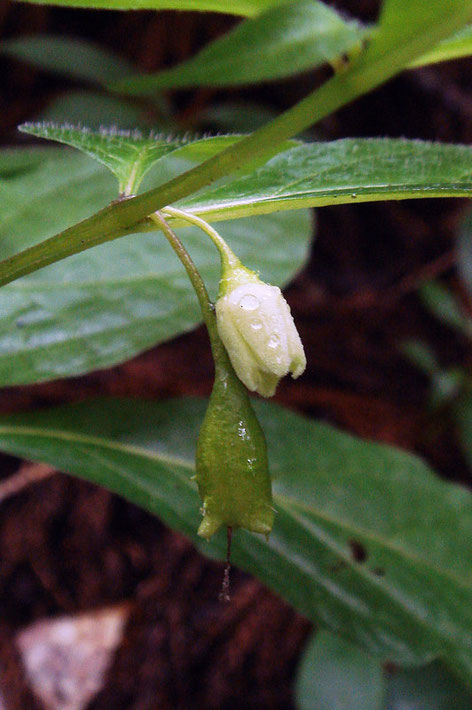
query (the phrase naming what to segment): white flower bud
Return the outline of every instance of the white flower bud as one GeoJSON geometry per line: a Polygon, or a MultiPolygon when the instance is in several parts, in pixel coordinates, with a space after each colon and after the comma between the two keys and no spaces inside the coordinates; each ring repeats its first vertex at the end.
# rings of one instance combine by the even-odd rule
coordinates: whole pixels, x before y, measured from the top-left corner
{"type": "Polygon", "coordinates": [[[249,390],[257,392],[267,398],[274,394],[279,379],[290,372],[293,378],[300,376],[306,368],[306,360],[303,347],[288,305],[279,288],[263,282],[253,273],[243,267],[236,272],[233,279],[226,274],[216,305],[217,328],[237,375],[249,390]]]}

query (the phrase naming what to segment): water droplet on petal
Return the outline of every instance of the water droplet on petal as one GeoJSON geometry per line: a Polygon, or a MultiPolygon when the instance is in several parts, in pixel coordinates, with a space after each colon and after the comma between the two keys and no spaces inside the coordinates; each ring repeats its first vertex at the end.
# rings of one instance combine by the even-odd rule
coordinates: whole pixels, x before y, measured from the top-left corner
{"type": "Polygon", "coordinates": [[[259,320],[253,320],[250,325],[251,329],[256,331],[261,329],[262,327],[262,322],[259,320]]]}
{"type": "Polygon", "coordinates": [[[278,335],[274,334],[270,337],[270,338],[267,344],[268,347],[274,349],[280,346],[280,339],[278,335]]]}
{"type": "Polygon", "coordinates": [[[257,309],[260,305],[259,299],[255,296],[251,294],[246,294],[240,299],[239,304],[240,308],[247,310],[253,310],[257,309]]]}

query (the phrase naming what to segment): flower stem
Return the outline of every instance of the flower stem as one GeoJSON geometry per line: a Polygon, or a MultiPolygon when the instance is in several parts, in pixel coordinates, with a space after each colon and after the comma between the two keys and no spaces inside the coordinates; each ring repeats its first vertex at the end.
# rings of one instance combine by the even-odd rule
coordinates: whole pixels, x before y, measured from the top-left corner
{"type": "Polygon", "coordinates": [[[240,264],[239,260],[228,246],[225,241],[217,231],[208,223],[203,219],[197,216],[171,206],[167,206],[161,210],[161,213],[184,220],[202,229],[211,239],[220,253],[221,260],[223,267],[236,267],[240,264]]]}
{"type": "Polygon", "coordinates": [[[179,238],[170,227],[164,217],[160,212],[155,212],[149,216],[159,227],[162,231],[184,267],[197,296],[205,324],[207,328],[210,340],[213,356],[216,364],[217,362],[227,358],[226,352],[218,334],[214,307],[209,297],[206,287],[196,266],[192,259],[179,238]]]}

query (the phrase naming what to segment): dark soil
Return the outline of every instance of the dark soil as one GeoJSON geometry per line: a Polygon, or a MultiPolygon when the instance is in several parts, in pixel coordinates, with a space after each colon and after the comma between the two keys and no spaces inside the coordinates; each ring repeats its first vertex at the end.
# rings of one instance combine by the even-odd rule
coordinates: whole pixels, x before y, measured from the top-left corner
{"type": "MultiPolygon", "coordinates": [[[[28,686],[12,639],[17,630],[36,619],[124,602],[130,605],[130,618],[103,689],[89,706],[89,710],[242,709],[273,710],[291,708],[294,670],[311,625],[258,582],[234,569],[230,605],[218,602],[223,567],[200,556],[186,540],[140,510],[103,490],[58,473],[2,503],[0,510],[0,651],[1,687],[8,710],[42,708],[28,686]]],[[[435,275],[464,299],[455,270],[455,235],[466,205],[464,201],[425,200],[319,209],[318,230],[310,263],[286,292],[306,347],[309,366],[303,379],[281,383],[276,400],[301,412],[329,421],[363,437],[396,444],[425,456],[445,477],[468,482],[470,474],[460,450],[454,425],[446,412],[433,419],[427,407],[428,381],[400,355],[399,345],[408,338],[422,339],[434,348],[443,364],[468,367],[470,351],[466,342],[426,313],[417,295],[418,285],[435,275]]],[[[400,136],[468,143],[472,140],[471,62],[466,60],[408,73],[324,121],[318,130],[325,139],[352,136],[400,136]]],[[[233,19],[184,13],[89,13],[2,2],[0,6],[0,34],[2,38],[37,32],[61,32],[95,40],[127,56],[144,69],[156,69],[190,56],[198,47],[230,26],[233,19]]],[[[206,334],[201,328],[108,371],[49,384],[4,390],[0,395],[0,413],[73,401],[100,394],[159,398],[210,393],[212,365],[206,334]]],[[[0,128],[2,144],[21,143],[14,128],[69,84],[3,58],[0,62],[0,128]]],[[[181,125],[195,121],[195,117],[218,97],[257,99],[278,110],[291,104],[324,76],[322,72],[272,86],[234,92],[209,91],[183,92],[171,97],[181,125]]],[[[336,2],[366,20],[374,18],[377,2],[336,2]]],[[[1,457],[1,477],[9,478],[22,463],[9,457],[1,457]]]]}

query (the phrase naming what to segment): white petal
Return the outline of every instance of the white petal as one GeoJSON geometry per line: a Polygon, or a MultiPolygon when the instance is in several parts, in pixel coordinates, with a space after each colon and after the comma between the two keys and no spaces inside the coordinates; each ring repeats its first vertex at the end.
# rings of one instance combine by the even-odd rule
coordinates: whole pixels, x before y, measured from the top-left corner
{"type": "Polygon", "coordinates": [[[288,305],[279,288],[259,281],[250,280],[237,286],[219,298],[216,304],[216,311],[218,331],[238,377],[250,389],[266,397],[273,396],[279,379],[290,372],[294,378],[302,374],[306,366],[305,354],[288,305]]]}
{"type": "Polygon", "coordinates": [[[259,380],[259,364],[255,362],[251,351],[241,337],[235,326],[230,309],[228,310],[228,301],[224,298],[218,300],[216,304],[217,328],[221,339],[227,351],[232,364],[238,377],[246,386],[251,391],[257,391],[259,380]]]}
{"type": "Polygon", "coordinates": [[[251,283],[237,288],[228,296],[230,309],[235,326],[253,354],[254,358],[260,365],[262,369],[281,377],[288,373],[290,362],[290,357],[285,329],[285,319],[281,305],[284,301],[279,288],[264,284],[257,284],[251,283]]]}
{"type": "Polygon", "coordinates": [[[295,379],[301,375],[306,369],[306,357],[304,351],[303,345],[293,319],[289,305],[284,299],[285,307],[285,325],[288,342],[288,348],[290,360],[290,364],[288,369],[292,374],[293,379],[295,379]]]}

